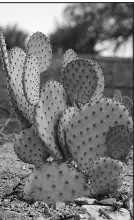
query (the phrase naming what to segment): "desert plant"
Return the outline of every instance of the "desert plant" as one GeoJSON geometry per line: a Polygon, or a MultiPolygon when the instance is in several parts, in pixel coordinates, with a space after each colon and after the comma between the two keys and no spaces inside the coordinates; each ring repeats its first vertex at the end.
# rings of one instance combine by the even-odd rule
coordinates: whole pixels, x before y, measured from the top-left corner
{"type": "MultiPolygon", "coordinates": [[[[131,136],[133,127],[133,122],[129,110],[121,103],[117,100],[103,97],[104,83],[104,75],[99,65],[94,61],[80,58],[70,49],[64,54],[61,70],[61,75],[60,82],[53,80],[47,81],[41,88],[40,83],[40,73],[47,69],[52,58],[52,52],[49,40],[43,33],[36,32],[29,39],[26,52],[18,48],[14,48],[10,51],[8,56],[3,34],[0,33],[1,48],[3,56],[3,60],[6,72],[7,86],[10,101],[17,118],[21,123],[21,127],[20,134],[15,136],[14,150],[19,158],[25,162],[35,164],[35,169],[30,176],[24,189],[24,197],[27,199],[40,200],[49,203],[60,201],[73,201],[75,197],[84,196],[91,196],[88,181],[91,180],[91,188],[95,182],[96,188],[94,190],[97,195],[114,192],[121,186],[122,172],[123,163],[114,158],[117,143],[111,138],[113,134],[110,128],[116,126],[125,126],[125,129],[119,129],[121,135],[125,135],[125,140],[131,136]],[[106,185],[103,181],[101,186],[94,176],[94,172],[98,173],[98,169],[102,170],[103,174],[102,178],[108,180],[106,185]],[[109,170],[110,166],[111,180],[111,184],[108,179],[109,170]],[[114,152],[109,151],[110,143],[114,152]],[[54,159],[49,163],[49,156],[54,159]]],[[[126,158],[130,152],[131,139],[129,143],[119,138],[119,144],[125,143],[127,145],[122,149],[121,158],[119,154],[117,159],[126,158]]]]}

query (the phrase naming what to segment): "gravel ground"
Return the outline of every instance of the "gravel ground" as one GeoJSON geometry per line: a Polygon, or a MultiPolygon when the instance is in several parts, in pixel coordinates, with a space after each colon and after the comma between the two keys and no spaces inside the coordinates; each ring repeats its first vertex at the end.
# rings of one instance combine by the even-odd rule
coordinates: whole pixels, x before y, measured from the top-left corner
{"type": "MultiPolygon", "coordinates": [[[[5,220],[9,219],[18,220],[37,220],[41,215],[47,219],[54,219],[58,220],[63,219],[69,219],[73,220],[74,214],[82,211],[79,205],[73,204],[66,204],[64,208],[62,206],[61,210],[57,210],[54,206],[49,207],[41,202],[29,203],[23,200],[22,193],[25,182],[30,174],[35,167],[32,165],[26,164],[19,160],[14,152],[12,143],[7,143],[0,146],[0,220],[5,220]]],[[[133,163],[132,165],[133,159],[133,155],[131,154],[126,166],[125,167],[125,176],[123,185],[119,191],[113,195],[108,196],[113,196],[118,200],[122,200],[127,199],[132,196],[133,192],[133,163]]]]}

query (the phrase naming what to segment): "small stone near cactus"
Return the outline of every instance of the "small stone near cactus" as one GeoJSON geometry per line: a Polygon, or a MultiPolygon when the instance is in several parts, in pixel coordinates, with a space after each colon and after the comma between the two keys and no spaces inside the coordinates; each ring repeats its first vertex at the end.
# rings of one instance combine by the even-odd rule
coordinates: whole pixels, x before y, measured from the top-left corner
{"type": "Polygon", "coordinates": [[[108,133],[107,131],[106,137],[105,144],[107,148],[107,155],[115,159],[122,160],[120,161],[125,161],[127,157],[132,149],[133,141],[133,133],[127,126],[123,125],[116,125],[114,126],[109,128],[108,133]]]}
{"type": "Polygon", "coordinates": [[[55,161],[51,161],[53,162],[47,162],[38,167],[33,171],[28,180],[24,189],[24,198],[27,199],[35,201],[42,201],[48,204],[50,204],[58,202],[73,202],[75,198],[81,197],[82,196],[87,197],[89,194],[89,188],[87,182],[87,180],[83,174],[79,172],[74,168],[70,168],[68,164],[66,162],[64,163],[59,163],[55,161]]]}
{"type": "Polygon", "coordinates": [[[76,53],[71,49],[68,49],[63,56],[62,64],[61,73],[63,71],[64,67],[66,67],[67,64],[73,60],[76,60],[78,58],[76,53]]]}
{"type": "Polygon", "coordinates": [[[45,146],[44,145],[35,134],[33,128],[33,126],[31,126],[31,127],[21,131],[19,135],[15,135],[14,150],[19,159],[26,163],[33,164],[37,166],[38,165],[41,163],[45,162],[49,155],[45,150],[45,146]]]}
{"type": "Polygon", "coordinates": [[[9,86],[11,89],[14,95],[14,97],[16,100],[16,101],[18,108],[22,113],[24,118],[25,118],[31,122],[29,123],[33,123],[33,115],[34,107],[30,105],[26,99],[25,95],[24,94],[23,86],[22,81],[22,77],[24,65],[24,63],[26,55],[24,51],[22,49],[15,47],[9,51],[9,57],[10,73],[10,77],[8,80],[9,86]]]}
{"type": "Polygon", "coordinates": [[[97,159],[93,162],[91,167],[90,170],[90,181],[91,187],[93,190],[93,194],[97,196],[100,195],[104,195],[116,192],[121,186],[122,185],[123,177],[123,165],[120,161],[112,159],[113,158],[107,157],[103,157],[98,159],[97,159]]]}
{"type": "Polygon", "coordinates": [[[71,153],[72,157],[77,163],[80,170],[86,172],[84,173],[88,175],[90,168],[92,162],[97,158],[105,156],[106,152],[105,138],[110,126],[111,127],[117,125],[127,125],[131,131],[133,127],[133,122],[128,110],[127,110],[123,104],[112,99],[108,98],[103,98],[98,101],[85,104],[80,110],[75,112],[70,122],[66,131],[66,140],[69,151],[71,153]]]}
{"type": "Polygon", "coordinates": [[[40,74],[38,65],[38,61],[36,57],[32,54],[31,54],[26,58],[24,66],[23,79],[23,86],[25,94],[25,95],[28,101],[31,105],[34,105],[38,104],[39,100],[40,92],[40,74]]]}
{"type": "Polygon", "coordinates": [[[57,132],[58,134],[57,128],[58,124],[57,124],[62,113],[67,107],[67,96],[63,87],[59,82],[55,81],[48,81],[44,86],[41,91],[41,94],[40,101],[37,106],[35,110],[35,128],[36,132],[43,142],[46,144],[48,151],[52,157],[59,159],[63,159],[63,153],[62,155],[61,150],[57,140],[57,132]]]}
{"type": "Polygon", "coordinates": [[[42,33],[41,32],[37,32],[35,33],[31,36],[30,37],[30,38],[27,44],[27,53],[30,54],[32,53],[33,54],[37,57],[39,64],[39,70],[40,72],[44,72],[46,69],[47,71],[47,69],[50,64],[52,57],[52,51],[50,42],[48,37],[42,33]]]}
{"type": "Polygon", "coordinates": [[[69,108],[65,109],[60,118],[58,125],[58,139],[63,152],[66,159],[68,159],[68,158],[70,155],[69,151],[66,144],[65,134],[65,130],[66,130],[69,123],[75,112],[75,111],[79,110],[75,107],[67,107],[69,108]]]}
{"type": "Polygon", "coordinates": [[[102,97],[104,88],[104,77],[101,69],[99,65],[94,61],[86,59],[80,58],[76,58],[78,59],[73,60],[66,65],[63,70],[61,76],[61,80],[66,91],[72,103],[75,101],[79,103],[84,104],[90,101],[97,100],[101,97],[102,97]]]}

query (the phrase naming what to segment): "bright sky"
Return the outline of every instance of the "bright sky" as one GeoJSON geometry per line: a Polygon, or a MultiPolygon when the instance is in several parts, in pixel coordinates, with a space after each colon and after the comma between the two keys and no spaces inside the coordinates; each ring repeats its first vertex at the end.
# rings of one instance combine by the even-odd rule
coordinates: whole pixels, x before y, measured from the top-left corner
{"type": "Polygon", "coordinates": [[[8,24],[13,24],[17,23],[20,28],[22,28],[30,33],[38,31],[40,31],[46,34],[47,34],[53,31],[55,27],[55,19],[57,19],[60,23],[63,19],[62,14],[64,7],[65,9],[66,3],[0,3],[0,25],[4,26],[8,24]]]}
{"type": "MultiPolygon", "coordinates": [[[[63,9],[65,8],[67,3],[0,3],[0,26],[5,26],[8,24],[14,25],[16,23],[21,28],[32,34],[33,32],[40,31],[47,35],[52,32],[55,28],[55,23],[57,19],[58,23],[62,23],[63,19],[62,12],[63,14],[63,9]]],[[[108,50],[102,53],[103,56],[113,56],[113,55],[125,57],[133,57],[133,53],[132,38],[127,44],[122,46],[119,51],[115,54],[114,55],[112,51],[111,42],[108,50]]],[[[102,44],[97,46],[99,47],[103,45],[102,44]]]]}

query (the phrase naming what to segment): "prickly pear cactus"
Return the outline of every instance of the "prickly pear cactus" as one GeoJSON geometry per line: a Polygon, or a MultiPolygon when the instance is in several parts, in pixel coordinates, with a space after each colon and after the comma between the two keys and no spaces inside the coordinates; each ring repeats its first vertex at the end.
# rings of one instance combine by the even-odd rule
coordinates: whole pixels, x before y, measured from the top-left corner
{"type": "Polygon", "coordinates": [[[28,102],[32,105],[37,105],[39,101],[40,97],[40,74],[39,70],[38,61],[36,57],[32,54],[30,54],[25,61],[24,65],[24,69],[22,77],[23,85],[24,92],[28,102]]]}
{"type": "Polygon", "coordinates": [[[104,77],[102,71],[100,67],[95,61],[81,58],[77,58],[79,59],[75,59],[68,63],[67,64],[64,68],[61,74],[61,80],[66,91],[72,103],[75,101],[79,103],[84,104],[87,102],[95,100],[101,98],[103,94],[104,86],[104,77]]]}
{"type": "Polygon", "coordinates": [[[90,183],[93,190],[93,192],[92,193],[97,196],[100,195],[104,195],[115,192],[121,187],[123,179],[123,165],[120,161],[112,159],[109,157],[104,157],[94,160],[90,169],[90,183]]]}
{"type": "Polygon", "coordinates": [[[132,151],[133,139],[133,134],[132,130],[129,129],[128,126],[124,125],[116,125],[114,126],[109,128],[108,133],[107,131],[106,137],[105,144],[107,148],[107,155],[115,159],[117,159],[121,161],[125,161],[130,153],[131,149],[132,151]]]}
{"type": "Polygon", "coordinates": [[[105,156],[106,152],[105,138],[109,128],[115,125],[127,125],[129,129],[132,129],[133,127],[132,117],[130,115],[128,110],[121,103],[109,98],[103,98],[99,100],[100,101],[85,104],[78,112],[77,110],[75,114],[72,118],[68,126],[66,133],[66,140],[68,148],[72,156],[78,165],[78,167],[82,170],[88,175],[90,166],[94,159],[105,156]]]}
{"type": "Polygon", "coordinates": [[[45,162],[49,155],[46,151],[45,148],[45,146],[35,134],[34,131],[33,126],[31,126],[31,127],[21,131],[19,135],[15,135],[14,150],[19,159],[26,163],[33,164],[37,166],[38,165],[41,163],[45,162]]]}
{"type": "Polygon", "coordinates": [[[42,33],[41,32],[37,32],[33,34],[30,38],[27,44],[27,53],[30,54],[31,54],[31,53],[37,57],[39,64],[39,70],[40,72],[44,72],[46,69],[47,71],[47,69],[50,64],[52,57],[52,51],[50,42],[48,37],[42,33]]]}
{"type": "Polygon", "coordinates": [[[124,105],[125,106],[129,109],[130,113],[132,113],[133,104],[133,100],[129,97],[127,96],[123,96],[122,98],[122,102],[124,105]]]}
{"type": "Polygon", "coordinates": [[[83,196],[87,197],[89,194],[89,188],[88,186],[86,177],[75,169],[70,167],[67,162],[62,163],[64,162],[59,163],[55,161],[51,161],[53,162],[47,162],[38,167],[36,170],[34,170],[30,176],[28,181],[24,189],[24,197],[27,199],[37,201],[37,200],[42,201],[48,204],[50,204],[55,203],[60,201],[73,202],[74,199],[83,196]]]}
{"type": "Polygon", "coordinates": [[[67,107],[67,96],[63,87],[59,82],[55,81],[48,81],[44,86],[41,91],[41,94],[40,101],[37,106],[35,110],[35,128],[36,132],[41,139],[46,145],[48,150],[49,153],[50,151],[51,156],[55,158],[62,159],[63,155],[60,150],[59,146],[57,142],[56,131],[57,124],[60,117],[62,113],[67,107]]]}
{"type": "Polygon", "coordinates": [[[51,80],[46,82],[44,86],[40,89],[40,74],[46,70],[50,64],[52,57],[52,51],[50,41],[43,33],[39,32],[34,33],[28,40],[26,54],[21,48],[14,48],[8,53],[6,47],[5,40],[1,31],[0,34],[0,47],[2,54],[9,96],[12,107],[18,118],[21,124],[21,129],[20,134],[15,136],[14,149],[18,157],[26,163],[34,164],[36,168],[31,174],[24,188],[24,195],[26,199],[39,200],[49,204],[61,201],[73,202],[74,198],[83,196],[88,197],[90,192],[87,183],[90,177],[90,186],[95,196],[107,194],[115,191],[122,185],[122,178],[123,166],[121,161],[125,161],[131,150],[132,143],[133,121],[129,110],[133,103],[128,99],[123,98],[119,90],[115,90],[113,99],[109,98],[103,98],[104,82],[104,76],[100,67],[95,61],[82,58],[78,58],[76,53],[72,49],[67,50],[63,57],[61,71],[61,83],[51,80]],[[54,158],[49,162],[50,156],[54,158]],[[120,161],[114,160],[119,159],[120,161]]]}
{"type": "Polygon", "coordinates": [[[70,121],[74,114],[78,109],[75,107],[69,107],[65,109],[60,118],[58,125],[58,139],[62,150],[66,159],[68,159],[68,158],[70,155],[68,148],[66,143],[65,132],[70,121]]]}

